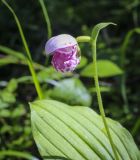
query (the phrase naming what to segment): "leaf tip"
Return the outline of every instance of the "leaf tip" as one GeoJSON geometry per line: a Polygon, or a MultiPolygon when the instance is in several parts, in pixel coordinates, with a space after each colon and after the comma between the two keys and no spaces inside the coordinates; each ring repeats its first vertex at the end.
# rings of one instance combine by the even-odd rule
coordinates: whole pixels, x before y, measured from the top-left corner
{"type": "Polygon", "coordinates": [[[35,103],[33,102],[29,102],[30,110],[34,110],[35,107],[35,103]]]}
{"type": "Polygon", "coordinates": [[[104,22],[104,23],[112,25],[117,26],[117,24],[113,22],[104,22]]]}

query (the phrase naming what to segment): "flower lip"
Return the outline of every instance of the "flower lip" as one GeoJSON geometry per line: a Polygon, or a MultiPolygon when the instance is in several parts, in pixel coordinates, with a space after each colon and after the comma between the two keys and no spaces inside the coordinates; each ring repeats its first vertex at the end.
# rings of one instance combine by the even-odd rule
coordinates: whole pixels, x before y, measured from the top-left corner
{"type": "Polygon", "coordinates": [[[75,38],[70,35],[66,34],[60,34],[62,35],[55,36],[48,40],[45,46],[45,50],[47,55],[51,54],[58,49],[69,47],[77,44],[77,42],[75,38]]]}
{"type": "Polygon", "coordinates": [[[69,51],[69,54],[65,54],[64,52],[58,52],[56,51],[53,55],[52,62],[51,62],[55,69],[60,72],[70,72],[74,71],[74,70],[80,62],[80,58],[77,53],[77,48],[72,46],[73,50],[72,48],[70,53],[69,51]]]}

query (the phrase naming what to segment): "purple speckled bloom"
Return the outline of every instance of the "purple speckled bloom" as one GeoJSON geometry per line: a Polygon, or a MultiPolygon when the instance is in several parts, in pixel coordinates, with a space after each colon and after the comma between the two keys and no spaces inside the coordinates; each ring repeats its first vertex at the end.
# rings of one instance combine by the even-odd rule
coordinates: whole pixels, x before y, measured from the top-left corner
{"type": "Polygon", "coordinates": [[[78,46],[77,42],[75,38],[71,36],[66,34],[62,34],[51,38],[51,39],[47,41],[45,48],[46,54],[49,55],[49,54],[53,55],[52,62],[51,62],[54,67],[57,71],[64,72],[69,72],[73,71],[80,62],[80,56],[78,54],[78,46]]]}

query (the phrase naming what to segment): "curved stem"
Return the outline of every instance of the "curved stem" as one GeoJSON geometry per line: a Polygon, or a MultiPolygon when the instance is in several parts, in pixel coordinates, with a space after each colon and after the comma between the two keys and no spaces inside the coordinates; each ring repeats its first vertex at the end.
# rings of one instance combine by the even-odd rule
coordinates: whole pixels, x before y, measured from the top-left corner
{"type": "Polygon", "coordinates": [[[97,60],[96,55],[96,44],[97,36],[94,40],[92,37],[86,36],[80,36],[76,38],[77,42],[89,42],[91,44],[92,48],[93,57],[94,73],[94,78],[96,90],[98,103],[100,112],[104,125],[104,126],[106,130],[107,135],[113,151],[115,158],[115,160],[119,160],[119,158],[117,152],[117,151],[113,142],[111,135],[106,119],[103,105],[101,96],[99,84],[98,77],[98,72],[96,58],[97,60]]]}
{"type": "Polygon", "coordinates": [[[105,114],[102,101],[100,90],[98,78],[98,74],[96,60],[96,41],[92,41],[91,43],[92,47],[93,58],[94,72],[94,78],[97,95],[97,97],[100,113],[105,127],[108,137],[108,138],[110,142],[112,149],[114,153],[115,157],[116,160],[120,160],[119,159],[115,146],[113,142],[109,128],[105,117],[105,114]]]}
{"type": "Polygon", "coordinates": [[[121,92],[124,103],[124,111],[127,115],[129,112],[128,101],[127,97],[126,88],[126,79],[125,68],[125,64],[124,64],[125,62],[126,50],[130,39],[134,31],[135,30],[130,30],[127,34],[121,48],[120,53],[120,65],[123,70],[124,70],[124,74],[121,76],[120,81],[121,92]]]}
{"type": "Polygon", "coordinates": [[[124,103],[124,112],[127,114],[130,112],[128,100],[127,96],[126,87],[126,72],[125,74],[126,70],[125,65],[126,55],[127,49],[132,36],[133,36],[134,33],[140,34],[140,28],[136,27],[138,28],[135,28],[129,31],[126,35],[121,47],[120,52],[120,65],[123,70],[124,70],[124,75],[123,73],[120,79],[120,84],[121,92],[124,103]]]}

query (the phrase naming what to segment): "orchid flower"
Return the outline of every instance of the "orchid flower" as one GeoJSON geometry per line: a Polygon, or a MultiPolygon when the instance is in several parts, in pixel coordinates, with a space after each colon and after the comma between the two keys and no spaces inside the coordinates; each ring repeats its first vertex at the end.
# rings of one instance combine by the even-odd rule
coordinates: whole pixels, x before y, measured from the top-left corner
{"type": "Polygon", "coordinates": [[[62,35],[55,36],[48,40],[45,46],[45,50],[47,55],[53,55],[52,60],[51,62],[54,67],[57,71],[64,72],[72,72],[80,62],[80,57],[78,53],[78,45],[76,39],[70,35],[66,34],[60,34],[62,35]]]}

